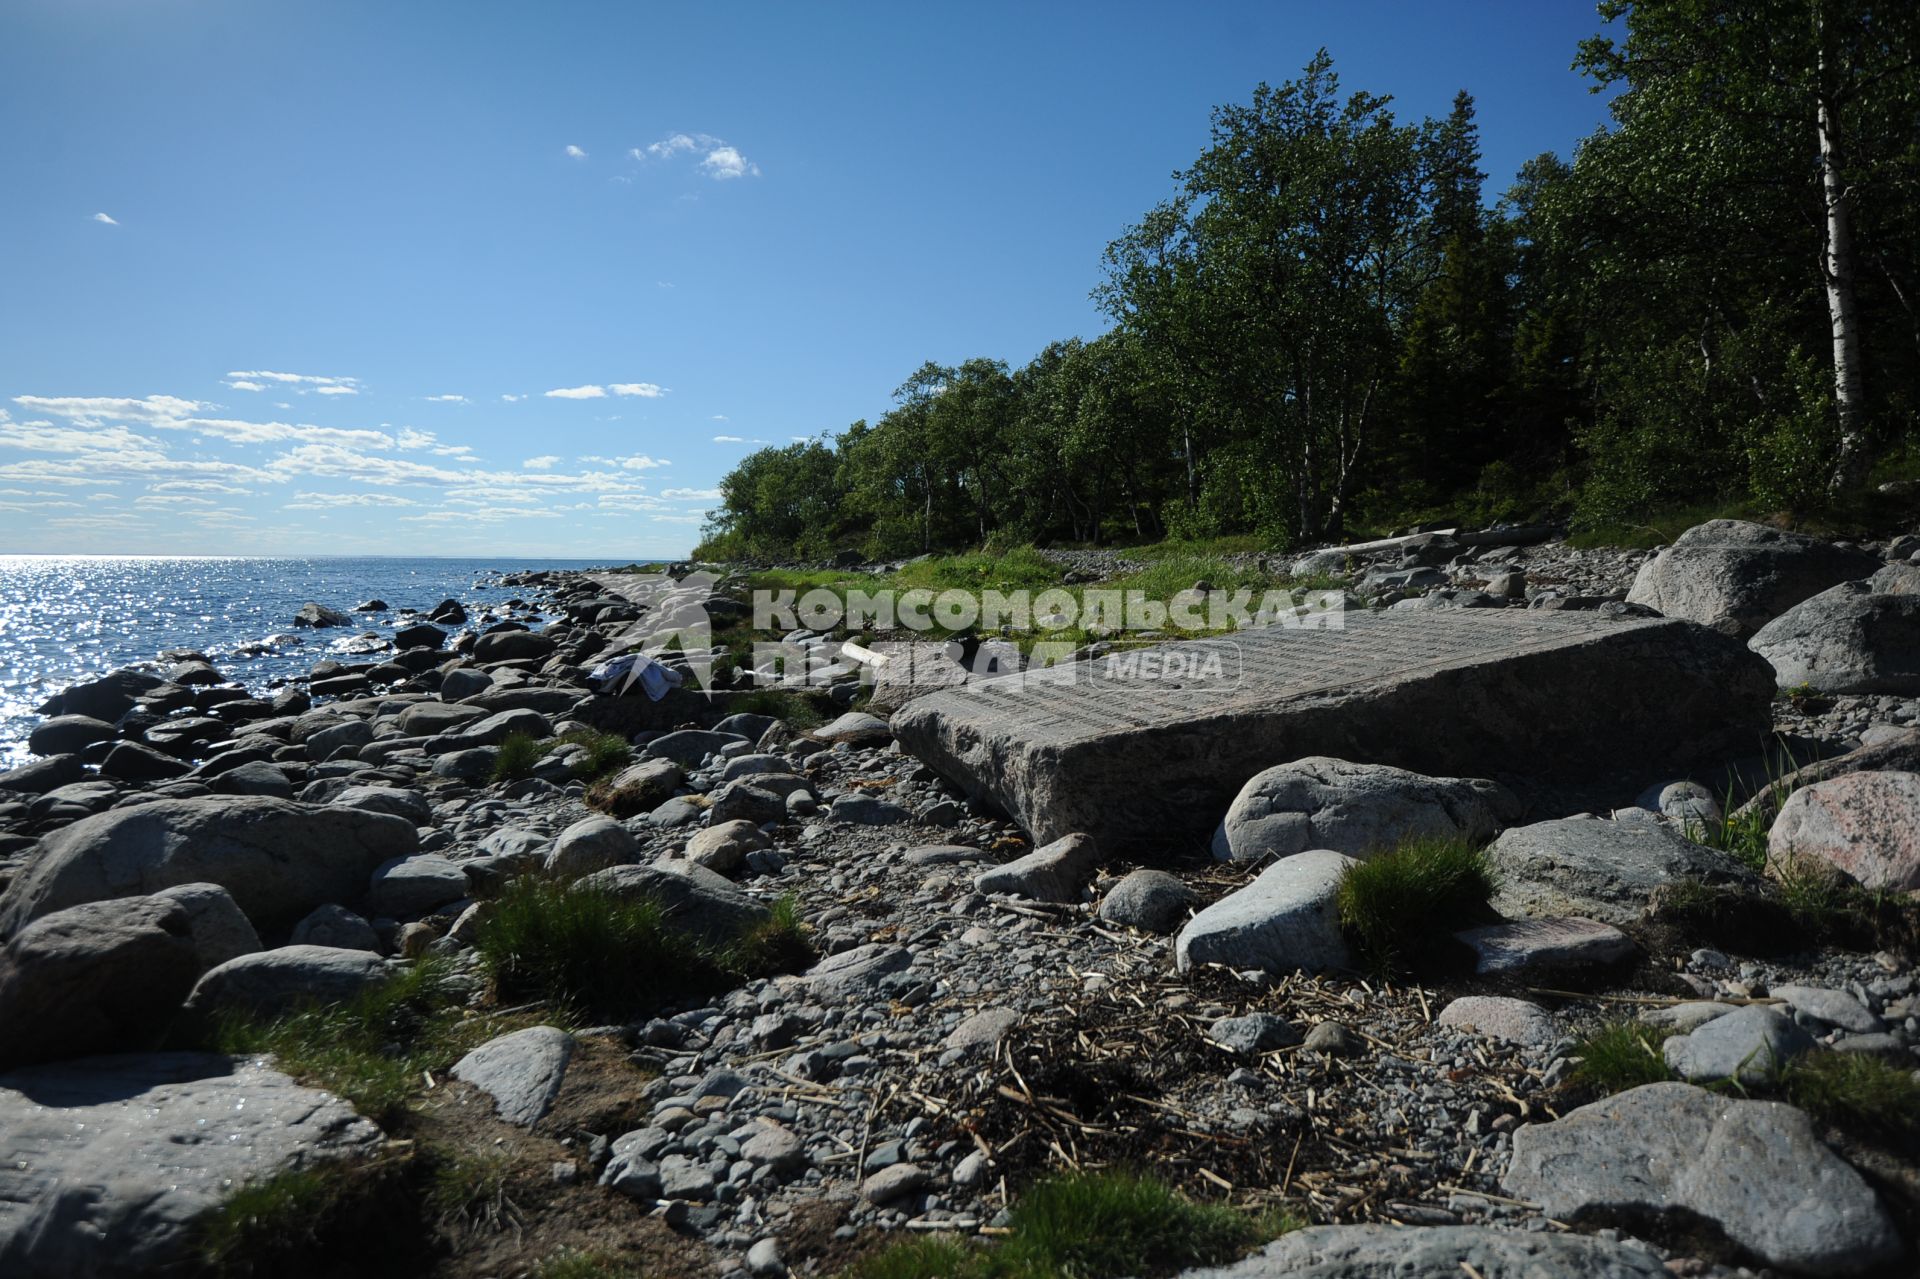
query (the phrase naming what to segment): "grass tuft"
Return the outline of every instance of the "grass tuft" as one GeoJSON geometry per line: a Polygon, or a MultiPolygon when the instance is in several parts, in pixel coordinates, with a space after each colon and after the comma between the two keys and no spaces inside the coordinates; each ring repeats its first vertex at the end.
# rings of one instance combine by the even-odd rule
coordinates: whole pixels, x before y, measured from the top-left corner
{"type": "Polygon", "coordinates": [[[659,903],[533,875],[508,882],[476,938],[476,948],[498,996],[504,999],[542,999],[581,1015],[616,1016],[646,1012],[677,996],[720,989],[744,979],[803,969],[815,958],[796,898],[788,894],[772,904],[769,916],[726,945],[707,945],[669,924],[659,903]]]}
{"type": "Polygon", "coordinates": [[[1482,851],[1459,839],[1422,838],[1409,841],[1350,867],[1340,881],[1336,901],[1339,920],[1363,966],[1383,976],[1444,954],[1454,932],[1492,917],[1488,903],[1495,889],[1494,876],[1482,851]]]}
{"type": "Polygon", "coordinates": [[[643,1279],[643,1273],[637,1265],[605,1254],[569,1251],[539,1263],[530,1273],[532,1279],[643,1279]]]}
{"type": "Polygon", "coordinates": [[[585,782],[591,782],[625,768],[633,759],[632,745],[619,734],[594,730],[582,730],[562,736],[547,746],[564,743],[584,747],[584,754],[577,758],[572,768],[575,778],[585,782]]]}
{"type": "Polygon", "coordinates": [[[343,1004],[301,1008],[271,1019],[232,1011],[217,1018],[211,1028],[211,1047],[233,1055],[272,1054],[278,1067],[296,1078],[320,1086],[349,1100],[360,1112],[387,1127],[401,1112],[425,1070],[441,1067],[464,1047],[457,1032],[461,1020],[446,986],[448,970],[443,960],[423,960],[343,1004]]]}
{"type": "Polygon", "coordinates": [[[533,771],[548,752],[547,744],[525,733],[513,733],[500,743],[491,776],[492,781],[496,783],[522,780],[532,775],[533,771]]]}
{"type": "Polygon", "coordinates": [[[1285,1218],[1252,1216],[1225,1206],[1198,1204],[1158,1180],[1124,1171],[1049,1178],[1030,1187],[1011,1211],[1012,1234],[1001,1253],[1021,1272],[1037,1276],[1098,1276],[1169,1273],[1191,1266],[1229,1261],[1254,1244],[1284,1232],[1295,1223],[1285,1218]]]}
{"type": "Polygon", "coordinates": [[[1603,1025],[1579,1043],[1572,1054],[1580,1062],[1572,1077],[1574,1083],[1602,1095],[1610,1095],[1649,1083],[1662,1082],[1673,1078],[1662,1055],[1662,1045],[1674,1032],[1671,1028],[1654,1026],[1632,1021],[1618,1021],[1603,1025]]]}
{"type": "Polygon", "coordinates": [[[428,1176],[423,1203],[430,1218],[449,1231],[486,1232],[496,1231],[520,1224],[518,1210],[506,1194],[512,1163],[499,1153],[456,1151],[434,1163],[428,1176]]]}
{"type": "Polygon", "coordinates": [[[1920,1083],[1915,1082],[1913,1070],[1866,1054],[1817,1051],[1794,1060],[1780,1073],[1779,1090],[1787,1100],[1820,1120],[1872,1139],[1892,1130],[1911,1142],[1920,1135],[1920,1083]]]}
{"type": "Polygon", "coordinates": [[[382,1160],[371,1163],[322,1162],[242,1186],[223,1203],[193,1222],[191,1250],[199,1272],[218,1277],[276,1276],[300,1269],[315,1254],[354,1231],[354,1221],[393,1209],[400,1160],[382,1160]]]}
{"type": "Polygon", "coordinates": [[[493,902],[494,910],[477,935],[476,948],[502,1000],[542,999],[586,1013],[613,1015],[649,1010],[675,995],[716,988],[723,976],[714,956],[683,932],[669,926],[658,902],[619,896],[597,889],[527,875],[510,882],[493,902]]]}
{"type": "Polygon", "coordinates": [[[804,922],[796,895],[788,893],[771,903],[769,917],[746,931],[725,956],[726,967],[738,975],[749,978],[804,971],[817,957],[810,940],[812,928],[804,922]]]}
{"type": "Polygon", "coordinates": [[[1198,1204],[1157,1179],[1128,1172],[1110,1171],[1051,1177],[1031,1186],[1011,1211],[1008,1236],[998,1248],[977,1247],[951,1239],[925,1238],[902,1241],[865,1258],[847,1272],[849,1279],[1097,1279],[1119,1275],[1155,1276],[1172,1274],[1186,1267],[1227,1262],[1254,1246],[1302,1224],[1279,1213],[1249,1213],[1226,1206],[1198,1204]]]}

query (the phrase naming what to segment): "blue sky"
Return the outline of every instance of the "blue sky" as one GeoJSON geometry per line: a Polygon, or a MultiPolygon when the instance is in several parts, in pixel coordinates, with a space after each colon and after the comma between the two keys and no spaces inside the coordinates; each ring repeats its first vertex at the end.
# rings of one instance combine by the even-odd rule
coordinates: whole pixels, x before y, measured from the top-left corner
{"type": "Polygon", "coordinates": [[[688,550],[720,476],[750,448],[836,431],[887,409],[891,390],[925,359],[1029,358],[1049,341],[1105,328],[1090,300],[1104,245],[1161,197],[1206,142],[1209,108],[1289,78],[1324,44],[1349,88],[1394,94],[1404,115],[1442,114],[1459,87],[1476,95],[1491,190],[1541,150],[1567,151],[1605,115],[1568,63],[1599,20],[1580,0],[1482,3],[667,5],[417,0],[6,0],[0,27],[0,552],[474,554],[647,558],[688,550]]]}

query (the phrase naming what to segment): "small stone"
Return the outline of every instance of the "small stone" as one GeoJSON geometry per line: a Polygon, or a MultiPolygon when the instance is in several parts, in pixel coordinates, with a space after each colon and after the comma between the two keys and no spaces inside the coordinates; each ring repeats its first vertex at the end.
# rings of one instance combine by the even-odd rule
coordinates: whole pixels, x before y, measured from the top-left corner
{"type": "Polygon", "coordinates": [[[1306,1036],[1303,1046],[1305,1050],[1332,1056],[1342,1056],[1358,1054],[1366,1050],[1366,1041],[1356,1032],[1341,1022],[1334,1020],[1325,1020],[1313,1026],[1306,1036]]]}
{"type": "Polygon", "coordinates": [[[1019,1014],[1011,1008],[991,1008],[974,1014],[955,1027],[945,1039],[944,1046],[951,1049],[969,1050],[994,1048],[1019,1019],[1019,1014]]]}
{"type": "Polygon", "coordinates": [[[861,1185],[860,1192],[862,1198],[876,1205],[885,1205],[921,1189],[927,1182],[927,1173],[914,1163],[900,1163],[884,1169],[865,1178],[861,1185]]]}
{"type": "Polygon", "coordinates": [[[1687,1034],[1671,1037],[1662,1045],[1666,1066],[1691,1083],[1710,1083],[1730,1079],[1752,1085],[1763,1084],[1790,1061],[1815,1046],[1807,1032],[1769,1005],[1749,1005],[1715,1018],[1687,1034]]]}
{"type": "Polygon", "coordinates": [[[1612,964],[1633,954],[1636,947],[1626,935],[1612,925],[1577,917],[1550,917],[1515,921],[1461,931],[1454,936],[1477,953],[1476,973],[1481,975],[1522,973],[1529,970],[1612,964]]]}
{"type": "Polygon", "coordinates": [[[761,1279],[779,1279],[788,1272],[780,1253],[777,1240],[770,1238],[764,1238],[755,1242],[748,1250],[745,1260],[748,1271],[761,1279]]]}
{"type": "Polygon", "coordinates": [[[1209,1029],[1209,1038],[1234,1052],[1243,1055],[1254,1055],[1301,1043],[1302,1035],[1294,1025],[1285,1019],[1271,1014],[1257,1013],[1243,1016],[1220,1018],[1209,1029]]]}
{"type": "Polygon", "coordinates": [[[1532,1002],[1501,996],[1467,996],[1452,1000],[1435,1019],[1438,1025],[1474,1030],[1486,1035],[1536,1047],[1548,1046],[1560,1038],[1560,1030],[1552,1015],[1532,1002]]]}

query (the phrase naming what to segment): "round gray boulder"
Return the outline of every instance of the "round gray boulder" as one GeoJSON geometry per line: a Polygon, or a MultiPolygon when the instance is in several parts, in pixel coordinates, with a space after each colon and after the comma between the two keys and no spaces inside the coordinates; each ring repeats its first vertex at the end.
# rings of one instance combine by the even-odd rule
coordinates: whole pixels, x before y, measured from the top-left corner
{"type": "Polygon", "coordinates": [[[1479,843],[1491,838],[1503,822],[1517,815],[1518,804],[1504,786],[1487,780],[1428,777],[1393,767],[1314,756],[1270,768],[1254,776],[1242,788],[1215,833],[1212,850],[1217,860],[1243,862],[1295,855],[1308,849],[1327,849],[1361,857],[1411,838],[1462,838],[1479,843]]]}

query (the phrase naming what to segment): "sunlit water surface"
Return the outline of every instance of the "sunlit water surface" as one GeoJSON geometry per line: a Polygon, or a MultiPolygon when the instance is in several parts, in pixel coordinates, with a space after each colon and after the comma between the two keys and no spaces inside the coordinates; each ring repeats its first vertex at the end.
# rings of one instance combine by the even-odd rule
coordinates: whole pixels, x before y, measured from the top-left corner
{"type": "Polygon", "coordinates": [[[587,561],[364,557],[268,558],[212,557],[0,556],[0,768],[26,760],[25,738],[40,718],[35,707],[66,686],[117,668],[154,660],[166,649],[196,649],[206,654],[223,672],[258,693],[329,656],[350,652],[353,638],[371,630],[389,638],[404,606],[428,611],[445,598],[460,598],[472,614],[527,592],[497,584],[500,574],[535,568],[585,568],[587,561]],[[291,619],[302,603],[316,601],[344,611],[370,599],[385,600],[391,611],[353,615],[353,627],[296,632],[291,619]],[[255,653],[268,638],[285,637],[255,653]]]}

